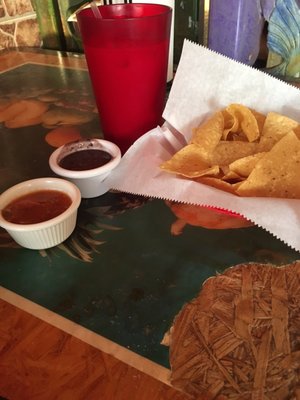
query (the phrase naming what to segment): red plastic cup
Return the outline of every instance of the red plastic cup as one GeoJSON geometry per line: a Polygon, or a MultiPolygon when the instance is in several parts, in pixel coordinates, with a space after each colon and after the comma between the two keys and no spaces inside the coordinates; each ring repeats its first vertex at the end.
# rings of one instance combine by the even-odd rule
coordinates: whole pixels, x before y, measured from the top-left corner
{"type": "Polygon", "coordinates": [[[82,9],[77,15],[77,19],[90,76],[102,127],[104,138],[118,144],[123,154],[136,139],[162,122],[162,114],[165,104],[168,58],[172,9],[164,5],[131,3],[129,4],[115,4],[98,7],[102,18],[96,18],[91,8],[82,9]]]}

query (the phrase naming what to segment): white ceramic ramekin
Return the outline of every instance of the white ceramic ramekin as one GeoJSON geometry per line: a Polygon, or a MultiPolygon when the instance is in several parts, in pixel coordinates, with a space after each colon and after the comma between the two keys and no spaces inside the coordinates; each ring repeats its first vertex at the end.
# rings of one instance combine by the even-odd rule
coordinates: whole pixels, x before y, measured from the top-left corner
{"type": "Polygon", "coordinates": [[[49,159],[49,166],[54,173],[71,181],[80,189],[81,195],[84,198],[92,198],[97,197],[107,192],[110,188],[105,184],[105,179],[108,175],[119,163],[121,159],[121,152],[118,146],[111,142],[103,139],[94,138],[92,139],[85,139],[64,145],[55,150],[51,155],[49,159]],[[104,165],[93,169],[78,171],[70,170],[63,168],[59,165],[60,160],[65,156],[76,151],[84,150],[85,149],[98,149],[106,151],[111,154],[112,157],[110,161],[104,165]]]}
{"type": "Polygon", "coordinates": [[[81,201],[81,197],[80,192],[76,185],[66,180],[58,178],[44,177],[46,178],[39,178],[22,182],[8,189],[0,195],[0,226],[6,230],[18,244],[26,248],[33,249],[44,249],[56,246],[61,243],[69,237],[75,228],[76,224],[78,208],[81,201]],[[39,190],[58,190],[68,195],[72,201],[68,209],[56,217],[43,222],[32,224],[17,224],[9,222],[3,218],[1,210],[12,201],[19,197],[39,190]]]}

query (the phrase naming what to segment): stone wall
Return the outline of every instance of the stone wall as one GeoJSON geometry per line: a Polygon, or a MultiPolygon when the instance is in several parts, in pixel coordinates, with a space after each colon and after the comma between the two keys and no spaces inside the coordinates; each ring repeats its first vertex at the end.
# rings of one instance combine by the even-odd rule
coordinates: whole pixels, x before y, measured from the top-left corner
{"type": "Polygon", "coordinates": [[[32,0],[0,0],[0,50],[6,48],[27,46],[40,47],[41,45],[41,41],[37,19],[32,0]]]}

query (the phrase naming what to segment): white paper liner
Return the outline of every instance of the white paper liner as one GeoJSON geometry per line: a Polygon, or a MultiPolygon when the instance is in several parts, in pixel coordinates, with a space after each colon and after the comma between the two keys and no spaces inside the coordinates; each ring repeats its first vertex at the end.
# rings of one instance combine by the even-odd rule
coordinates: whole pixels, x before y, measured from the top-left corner
{"type": "Polygon", "coordinates": [[[240,103],[265,114],[271,111],[280,113],[300,122],[300,90],[253,68],[237,62],[186,40],[184,44],[181,58],[164,113],[166,124],[149,132],[136,141],[123,157],[119,165],[107,179],[107,183],[114,189],[135,194],[188,203],[220,208],[238,213],[266,230],[296,250],[300,252],[300,200],[289,199],[241,197],[162,171],[160,165],[186,144],[190,138],[192,129],[200,124],[207,116],[231,103],[240,103]]]}

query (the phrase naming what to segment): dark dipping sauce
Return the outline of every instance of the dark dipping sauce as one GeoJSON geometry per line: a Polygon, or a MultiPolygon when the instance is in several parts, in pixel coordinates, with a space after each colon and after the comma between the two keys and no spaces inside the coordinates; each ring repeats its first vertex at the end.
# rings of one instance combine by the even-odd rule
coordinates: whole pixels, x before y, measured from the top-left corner
{"type": "Polygon", "coordinates": [[[83,150],[80,150],[69,154],[62,158],[59,162],[59,166],[63,168],[68,170],[79,171],[94,169],[104,165],[108,163],[112,158],[111,154],[103,150],[95,149],[87,149],[83,150]]]}
{"type": "Polygon", "coordinates": [[[71,204],[72,200],[67,194],[57,190],[40,190],[18,197],[7,205],[2,211],[3,218],[9,222],[22,225],[38,223],[49,220],[63,213],[71,204]]]}

